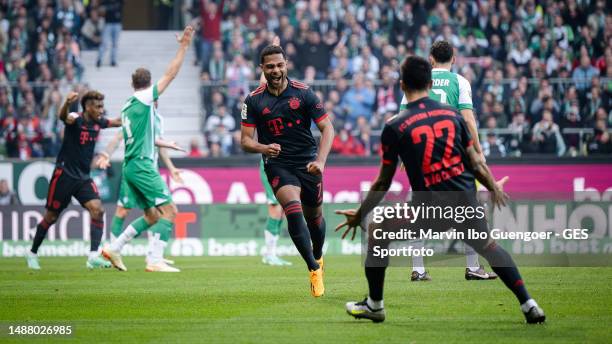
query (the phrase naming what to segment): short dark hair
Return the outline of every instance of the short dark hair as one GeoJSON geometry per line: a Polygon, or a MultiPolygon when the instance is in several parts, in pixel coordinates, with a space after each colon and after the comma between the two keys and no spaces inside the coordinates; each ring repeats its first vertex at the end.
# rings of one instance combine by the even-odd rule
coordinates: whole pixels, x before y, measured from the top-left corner
{"type": "Polygon", "coordinates": [[[81,99],[81,104],[83,111],[85,111],[87,103],[91,100],[97,100],[101,101],[104,100],[104,95],[98,91],[92,90],[84,94],[82,98],[81,99]]]}
{"type": "Polygon", "coordinates": [[[401,65],[401,79],[403,83],[408,90],[427,90],[431,81],[431,70],[432,68],[430,64],[426,59],[416,56],[408,56],[401,65]]]}
{"type": "Polygon", "coordinates": [[[261,51],[260,56],[260,63],[263,64],[265,56],[277,54],[282,54],[283,58],[286,59],[286,55],[282,47],[275,45],[268,45],[261,51]]]}
{"type": "Polygon", "coordinates": [[[433,43],[430,49],[430,54],[437,63],[445,63],[450,62],[452,58],[454,53],[452,45],[448,41],[443,40],[437,41],[433,43]]]}
{"type": "Polygon", "coordinates": [[[132,75],[132,85],[134,89],[141,89],[150,86],[151,82],[151,74],[149,70],[144,68],[137,68],[132,75]]]}

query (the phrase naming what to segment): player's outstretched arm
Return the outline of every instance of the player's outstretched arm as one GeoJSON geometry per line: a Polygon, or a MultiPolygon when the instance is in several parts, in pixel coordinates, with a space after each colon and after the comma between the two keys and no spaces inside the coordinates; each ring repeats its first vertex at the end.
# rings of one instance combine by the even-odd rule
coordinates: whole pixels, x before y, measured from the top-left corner
{"type": "Polygon", "coordinates": [[[263,154],[269,157],[273,158],[278,157],[281,151],[281,146],[275,143],[267,145],[260,144],[254,137],[255,135],[255,128],[242,125],[241,130],[241,146],[244,151],[250,153],[256,153],[263,154]]]}
{"type": "Polygon", "coordinates": [[[172,141],[167,141],[157,138],[155,141],[155,145],[161,148],[166,148],[178,151],[185,152],[186,152],[186,150],[178,145],[176,142],[172,141]]]}
{"type": "Polygon", "coordinates": [[[184,60],[185,55],[191,43],[192,38],[194,30],[191,26],[187,26],[181,34],[176,36],[177,41],[179,44],[179,48],[174,58],[170,63],[161,79],[157,83],[158,94],[161,95],[169,85],[178,73],[181,67],[184,60]]]}
{"type": "Polygon", "coordinates": [[[508,198],[508,195],[504,193],[503,186],[509,178],[507,176],[496,182],[488,166],[479,153],[475,149],[473,146],[469,146],[466,151],[467,151],[474,174],[477,180],[487,188],[491,193],[494,205],[501,209],[501,206],[505,206],[508,198]]]}
{"type": "Polygon", "coordinates": [[[168,169],[170,173],[171,178],[176,182],[181,184],[185,183],[184,182],[181,176],[182,171],[176,168],[171,159],[168,153],[166,148],[160,148],[159,151],[159,156],[161,160],[168,169]]]}
{"type": "Polygon", "coordinates": [[[94,162],[94,166],[101,169],[105,169],[110,167],[110,158],[113,154],[119,145],[122,139],[123,139],[123,135],[122,131],[118,131],[105,148],[102,152],[100,152],[98,156],[94,162]]]}
{"type": "Polygon", "coordinates": [[[70,92],[67,96],[65,101],[62,106],[59,113],[59,117],[66,125],[70,125],[74,123],[76,117],[74,116],[69,115],[69,108],[71,104],[78,100],[78,93],[74,92],[70,92]]]}
{"type": "Polygon", "coordinates": [[[307,171],[312,174],[322,174],[326,163],[327,158],[331,149],[335,133],[334,130],[333,125],[330,119],[327,118],[317,123],[317,127],[318,127],[321,133],[321,138],[318,150],[317,157],[315,161],[311,162],[307,165],[307,171]]]}
{"type": "Polygon", "coordinates": [[[351,241],[355,238],[356,228],[361,225],[361,218],[371,212],[381,201],[390,187],[397,168],[397,161],[391,161],[393,162],[381,164],[379,173],[376,179],[373,183],[367,195],[361,205],[358,209],[337,210],[335,214],[345,215],[346,220],[335,228],[336,232],[344,227],[347,227],[342,236],[343,240],[351,231],[352,233],[351,241]]]}
{"type": "Polygon", "coordinates": [[[108,121],[108,127],[121,127],[122,125],[122,120],[119,116],[118,118],[110,119],[108,121]]]}
{"type": "Polygon", "coordinates": [[[474,142],[473,144],[476,151],[480,154],[482,159],[485,159],[481,146],[475,117],[472,109],[461,109],[460,112],[467,125],[468,130],[474,142]]]}

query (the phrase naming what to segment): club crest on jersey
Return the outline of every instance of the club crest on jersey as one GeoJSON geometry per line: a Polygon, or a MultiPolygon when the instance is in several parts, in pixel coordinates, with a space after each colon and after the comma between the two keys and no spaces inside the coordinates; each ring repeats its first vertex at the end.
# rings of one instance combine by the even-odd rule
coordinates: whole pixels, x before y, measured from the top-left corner
{"type": "Polygon", "coordinates": [[[262,112],[262,115],[267,115],[271,113],[271,111],[267,108],[269,107],[265,107],[262,112]]]}
{"type": "Polygon", "coordinates": [[[271,185],[274,189],[275,188],[278,186],[280,179],[280,177],[279,176],[275,176],[272,181],[271,185]]]}
{"type": "Polygon", "coordinates": [[[292,97],[289,101],[289,107],[293,110],[297,110],[300,106],[300,100],[298,98],[294,97],[292,97]]]}

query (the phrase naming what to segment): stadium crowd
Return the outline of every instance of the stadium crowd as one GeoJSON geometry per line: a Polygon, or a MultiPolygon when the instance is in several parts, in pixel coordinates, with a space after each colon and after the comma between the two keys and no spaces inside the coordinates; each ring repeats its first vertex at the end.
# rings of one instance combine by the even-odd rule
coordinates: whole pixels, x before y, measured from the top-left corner
{"type": "MultiPolygon", "coordinates": [[[[312,84],[333,119],[337,131],[333,153],[350,156],[378,154],[377,136],[386,118],[398,112],[401,95],[398,83],[399,62],[410,53],[426,57],[433,40],[446,39],[456,47],[457,59],[453,69],[471,82],[475,110],[482,132],[481,139],[487,156],[517,156],[528,153],[546,153],[559,155],[612,154],[612,142],[609,131],[612,124],[612,16],[604,0],[586,1],[504,1],[362,0],[320,0],[300,1],[278,0],[193,0],[182,2],[184,22],[197,21],[200,29],[195,43],[196,61],[202,68],[202,102],[205,115],[203,126],[206,147],[202,151],[195,140],[189,156],[226,156],[241,153],[238,142],[241,104],[246,94],[257,84],[259,51],[278,35],[289,59],[289,76],[312,84]]],[[[81,80],[83,69],[80,59],[81,49],[99,49],[102,57],[104,36],[115,38],[121,27],[121,0],[0,0],[0,156],[27,159],[31,157],[54,157],[58,151],[63,128],[56,115],[64,95],[72,89],[82,93],[87,86],[81,80]]],[[[117,63],[111,51],[111,66],[117,63]]]]}
{"type": "Polygon", "coordinates": [[[304,80],[315,88],[333,119],[338,132],[333,151],[338,154],[359,156],[378,153],[376,136],[386,118],[396,113],[401,96],[398,83],[399,62],[410,53],[426,57],[433,41],[443,39],[451,42],[456,49],[457,60],[453,70],[466,77],[472,86],[474,106],[481,130],[486,129],[481,140],[488,156],[517,156],[527,153],[544,153],[575,156],[581,154],[612,153],[612,142],[608,131],[612,123],[612,16],[604,1],[488,1],[314,0],[308,1],[202,0],[184,8],[185,16],[196,18],[201,26],[197,42],[197,58],[202,68],[202,101],[206,116],[203,129],[211,155],[222,156],[239,153],[238,137],[240,105],[249,89],[255,86],[259,77],[259,51],[278,35],[289,59],[289,77],[304,80]],[[567,128],[579,128],[568,132],[567,128]]]}
{"type": "Polygon", "coordinates": [[[0,0],[0,156],[25,160],[34,157],[55,157],[59,149],[63,132],[63,124],[57,117],[64,96],[71,90],[81,93],[86,92],[87,86],[82,80],[83,68],[81,61],[81,49],[98,49],[102,43],[105,26],[105,17],[113,16],[112,5],[121,2],[120,0],[83,1],[69,0],[0,0]]]}

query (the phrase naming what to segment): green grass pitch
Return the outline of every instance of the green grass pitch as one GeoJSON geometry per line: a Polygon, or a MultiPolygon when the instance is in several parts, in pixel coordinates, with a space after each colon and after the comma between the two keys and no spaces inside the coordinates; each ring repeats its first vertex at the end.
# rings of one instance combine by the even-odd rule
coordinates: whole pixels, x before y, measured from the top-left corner
{"type": "Polygon", "coordinates": [[[67,323],[73,326],[75,333],[69,337],[11,337],[4,333],[0,333],[0,342],[34,343],[41,342],[92,342],[217,343],[433,343],[474,342],[517,343],[612,342],[612,268],[523,268],[522,274],[530,291],[547,313],[547,325],[527,326],[513,296],[500,281],[465,281],[461,268],[431,268],[432,282],[410,283],[407,268],[390,268],[387,273],[385,300],[387,319],[382,325],[351,318],[344,312],[344,302],[361,298],[368,292],[359,257],[328,256],[326,260],[326,295],[318,300],[310,297],[307,274],[300,258],[292,257],[293,267],[271,267],[262,265],[257,257],[233,258],[177,258],[177,266],[183,270],[177,274],[145,273],[142,257],[129,257],[124,260],[130,271],[123,273],[113,270],[87,271],[84,266],[85,258],[41,258],[42,272],[30,272],[23,259],[1,259],[0,264],[0,322],[5,333],[8,325],[43,323],[67,323]]]}

